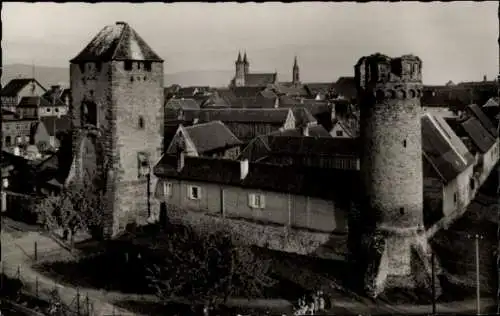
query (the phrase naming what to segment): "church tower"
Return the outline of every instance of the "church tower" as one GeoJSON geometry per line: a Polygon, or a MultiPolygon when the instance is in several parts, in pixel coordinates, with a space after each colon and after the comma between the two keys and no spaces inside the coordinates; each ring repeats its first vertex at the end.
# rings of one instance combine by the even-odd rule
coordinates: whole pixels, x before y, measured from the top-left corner
{"type": "Polygon", "coordinates": [[[359,206],[357,219],[349,223],[350,244],[349,255],[353,262],[352,266],[359,269],[357,275],[363,275],[362,286],[374,298],[386,288],[397,287],[419,287],[427,284],[430,273],[429,247],[425,235],[423,219],[423,183],[421,113],[420,99],[422,92],[421,60],[417,56],[407,55],[393,59],[378,53],[360,59],[354,68],[360,105],[361,173],[364,195],[359,206]]]}
{"type": "Polygon", "coordinates": [[[295,85],[299,85],[300,83],[300,73],[298,64],[297,59],[297,58],[295,55],[294,62],[292,73],[293,77],[292,83],[295,85]]]}
{"type": "Polygon", "coordinates": [[[246,85],[245,84],[245,66],[244,62],[241,57],[241,53],[239,51],[238,56],[238,57],[235,63],[235,72],[234,85],[237,87],[246,85]]]}
{"type": "Polygon", "coordinates": [[[150,195],[150,188],[155,187],[156,179],[150,170],[159,159],[162,151],[162,136],[159,132],[162,123],[156,116],[162,111],[164,99],[164,82],[163,61],[134,30],[126,22],[116,22],[115,24],[104,27],[78,55],[70,61],[70,82],[73,103],[70,112],[74,132],[73,143],[73,163],[68,181],[80,180],[84,177],[95,177],[95,170],[102,170],[101,182],[95,184],[105,195],[103,202],[108,215],[104,224],[104,234],[110,236],[120,232],[130,223],[143,223],[151,214],[155,214],[157,207],[150,195]]]}

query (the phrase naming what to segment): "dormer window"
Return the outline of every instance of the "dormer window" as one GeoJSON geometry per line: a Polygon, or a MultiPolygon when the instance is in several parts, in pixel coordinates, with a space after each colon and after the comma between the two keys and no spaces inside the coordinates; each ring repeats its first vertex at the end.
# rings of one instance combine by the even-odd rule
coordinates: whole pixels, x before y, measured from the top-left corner
{"type": "Polygon", "coordinates": [[[124,69],[128,71],[131,71],[132,69],[132,61],[125,61],[124,64],[124,69]]]}
{"type": "Polygon", "coordinates": [[[145,61],[144,64],[144,69],[149,72],[152,70],[152,62],[150,61],[145,61]]]}

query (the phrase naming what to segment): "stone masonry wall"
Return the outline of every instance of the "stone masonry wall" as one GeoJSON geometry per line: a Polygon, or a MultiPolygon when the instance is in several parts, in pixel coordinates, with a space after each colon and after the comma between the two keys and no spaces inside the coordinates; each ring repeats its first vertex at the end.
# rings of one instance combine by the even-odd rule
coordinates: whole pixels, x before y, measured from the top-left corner
{"type": "Polygon", "coordinates": [[[345,260],[345,256],[347,252],[347,235],[334,235],[326,233],[312,232],[306,230],[292,229],[288,229],[283,226],[274,226],[255,223],[241,219],[224,218],[219,216],[210,215],[201,211],[193,210],[180,210],[174,206],[168,205],[167,216],[171,222],[178,222],[195,227],[200,230],[207,230],[212,231],[217,227],[222,227],[229,230],[242,237],[246,243],[275,250],[283,251],[305,255],[311,255],[326,259],[345,260]]]}
{"type": "MultiPolygon", "coordinates": [[[[115,128],[113,138],[116,148],[111,154],[115,155],[115,170],[113,206],[114,221],[113,226],[113,234],[117,233],[129,222],[145,222],[147,215],[147,189],[146,178],[139,178],[139,165],[138,156],[139,152],[146,152],[149,156],[149,164],[151,168],[157,163],[161,155],[162,145],[162,135],[159,134],[160,124],[157,119],[157,114],[162,110],[164,101],[163,76],[163,62],[152,62],[151,71],[144,70],[144,63],[133,62],[133,67],[131,71],[124,70],[124,62],[117,61],[112,64],[112,104],[114,124],[115,128]],[[141,117],[144,123],[142,128],[138,125],[141,117]]],[[[157,180],[151,172],[151,193],[157,180]]],[[[152,209],[157,212],[158,205],[152,200],[152,192],[150,200],[152,209]]]]}

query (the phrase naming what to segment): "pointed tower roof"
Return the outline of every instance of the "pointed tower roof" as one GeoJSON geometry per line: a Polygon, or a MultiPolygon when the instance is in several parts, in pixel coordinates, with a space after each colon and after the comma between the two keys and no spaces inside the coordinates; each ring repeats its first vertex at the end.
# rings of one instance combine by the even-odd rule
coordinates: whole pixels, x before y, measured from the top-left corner
{"type": "Polygon", "coordinates": [[[247,54],[245,50],[243,61],[246,65],[247,63],[248,65],[247,54]]]}
{"type": "Polygon", "coordinates": [[[243,62],[242,61],[241,57],[241,53],[239,50],[238,55],[238,57],[236,62],[239,63],[243,62]]]}
{"type": "Polygon", "coordinates": [[[105,26],[80,53],[69,62],[74,63],[93,61],[101,61],[103,62],[115,60],[142,60],[164,62],[142,38],[138,33],[125,22],[117,22],[113,25],[105,26]]]}
{"type": "Polygon", "coordinates": [[[294,58],[294,63],[293,67],[296,68],[298,68],[298,64],[297,57],[296,55],[294,58]]]}

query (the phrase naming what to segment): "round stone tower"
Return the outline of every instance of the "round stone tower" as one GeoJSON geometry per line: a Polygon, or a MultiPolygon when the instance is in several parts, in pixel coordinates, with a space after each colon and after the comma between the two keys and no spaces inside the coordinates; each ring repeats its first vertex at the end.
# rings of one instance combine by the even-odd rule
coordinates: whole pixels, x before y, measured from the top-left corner
{"type": "Polygon", "coordinates": [[[364,276],[363,287],[372,296],[376,296],[387,287],[400,287],[416,286],[423,280],[414,278],[422,275],[415,268],[423,268],[426,272],[430,271],[427,242],[423,228],[423,186],[421,112],[420,99],[422,92],[421,60],[417,56],[407,55],[394,59],[377,53],[360,59],[355,67],[355,72],[360,110],[361,164],[361,175],[364,195],[359,206],[358,220],[350,224],[350,234],[355,234],[358,241],[350,244],[350,258],[355,259],[358,268],[364,270],[357,274],[364,276]]]}

